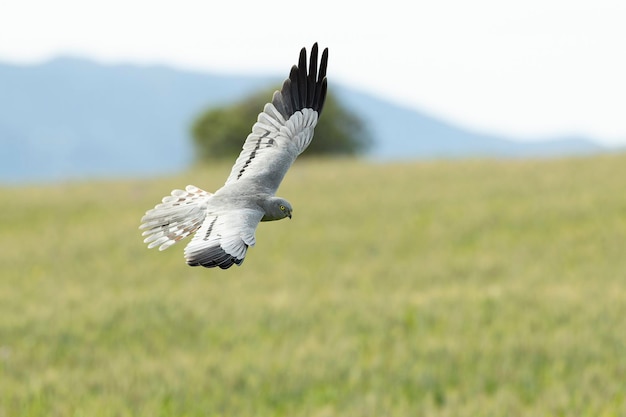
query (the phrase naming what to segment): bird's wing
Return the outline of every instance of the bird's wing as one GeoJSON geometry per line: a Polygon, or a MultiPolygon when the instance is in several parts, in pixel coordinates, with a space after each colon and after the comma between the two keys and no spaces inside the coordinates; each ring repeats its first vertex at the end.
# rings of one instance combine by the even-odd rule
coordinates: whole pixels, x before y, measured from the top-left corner
{"type": "Polygon", "coordinates": [[[301,49],[298,65],[292,67],[289,78],[285,80],[280,91],[275,92],[271,102],[266,104],[253,127],[252,132],[247,138],[226,182],[227,185],[243,179],[254,182],[261,189],[274,195],[287,171],[298,155],[307,148],[313,137],[313,132],[322,110],[326,95],[327,85],[326,74],[328,50],[323,51],[318,72],[318,46],[313,44],[307,73],[307,65],[306,48],[301,49]]]}
{"type": "Polygon", "coordinates": [[[202,225],[197,231],[193,239],[186,247],[184,252],[187,262],[190,266],[219,267],[225,270],[234,264],[241,265],[247,252],[247,247],[255,245],[255,231],[263,215],[263,211],[245,208],[232,208],[220,210],[209,211],[202,225]]]}
{"type": "Polygon", "coordinates": [[[192,185],[188,185],[185,190],[172,190],[171,195],[163,198],[161,202],[152,209],[148,210],[141,220],[140,229],[144,229],[142,236],[146,236],[144,242],[149,244],[148,248],[159,247],[159,250],[164,250],[193,233],[199,228],[205,218],[208,202],[212,194],[192,185]]]}

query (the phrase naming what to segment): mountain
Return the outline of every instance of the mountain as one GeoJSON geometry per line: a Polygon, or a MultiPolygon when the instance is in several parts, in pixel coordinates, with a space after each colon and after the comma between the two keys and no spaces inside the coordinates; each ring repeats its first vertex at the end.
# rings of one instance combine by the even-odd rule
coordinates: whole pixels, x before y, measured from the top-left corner
{"type": "MultiPolygon", "coordinates": [[[[161,66],[106,65],[78,58],[59,58],[38,65],[23,66],[0,63],[0,183],[15,183],[61,180],[75,178],[150,175],[178,171],[192,162],[192,147],[188,131],[193,118],[209,106],[215,106],[239,99],[259,89],[278,84],[283,77],[233,76],[185,71],[161,66]]],[[[383,159],[483,156],[533,156],[579,154],[601,152],[605,149],[585,138],[570,138],[542,142],[524,143],[468,131],[427,115],[339,85],[332,85],[339,99],[364,118],[375,141],[368,158],[383,159]]]]}
{"type": "Polygon", "coordinates": [[[36,66],[20,66],[0,65],[0,142],[4,150],[0,157],[0,181],[34,181],[96,176],[145,175],[179,170],[191,161],[191,145],[187,135],[192,118],[202,109],[239,98],[269,83],[269,78],[236,77],[185,72],[163,67],[145,67],[125,65],[110,66],[79,59],[61,58],[36,66]]]}
{"type": "Polygon", "coordinates": [[[513,139],[478,133],[463,129],[426,114],[385,101],[357,91],[340,91],[343,102],[361,115],[367,115],[370,129],[377,140],[371,152],[375,157],[383,159],[448,158],[471,157],[540,157],[598,153],[608,150],[590,139],[573,137],[558,138],[548,140],[528,142],[517,141],[513,139]]]}

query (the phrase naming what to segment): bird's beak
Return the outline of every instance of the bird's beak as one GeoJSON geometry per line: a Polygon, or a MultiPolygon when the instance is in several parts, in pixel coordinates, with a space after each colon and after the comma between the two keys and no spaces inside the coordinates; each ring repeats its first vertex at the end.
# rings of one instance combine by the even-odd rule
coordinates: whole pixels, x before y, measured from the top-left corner
{"type": "Polygon", "coordinates": [[[289,219],[293,218],[292,217],[292,215],[290,211],[288,214],[289,219]]]}

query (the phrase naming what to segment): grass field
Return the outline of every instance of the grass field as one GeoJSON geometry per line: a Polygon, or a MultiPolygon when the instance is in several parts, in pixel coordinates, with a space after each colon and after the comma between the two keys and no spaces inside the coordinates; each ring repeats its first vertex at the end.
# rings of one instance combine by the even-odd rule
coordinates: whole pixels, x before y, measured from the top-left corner
{"type": "Polygon", "coordinates": [[[301,160],[292,168],[279,192],[294,205],[294,220],[260,224],[256,244],[241,267],[225,271],[186,267],[180,244],[161,253],[147,250],[137,228],[142,214],[172,189],[191,183],[212,191],[224,182],[229,165],[195,170],[175,178],[0,189],[0,417],[9,416],[498,416],[626,416],[626,155],[587,158],[541,161],[457,161],[385,165],[345,160],[329,161],[301,160]]]}

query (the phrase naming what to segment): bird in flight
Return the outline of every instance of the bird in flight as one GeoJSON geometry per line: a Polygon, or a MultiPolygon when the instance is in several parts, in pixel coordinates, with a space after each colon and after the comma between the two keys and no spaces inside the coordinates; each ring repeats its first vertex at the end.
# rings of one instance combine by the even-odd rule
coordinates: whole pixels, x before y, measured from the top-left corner
{"type": "Polygon", "coordinates": [[[325,101],[327,86],[326,72],[329,49],[324,49],[318,66],[318,48],[317,43],[312,46],[307,72],[307,59],[305,47],[300,52],[298,64],[293,66],[281,89],[273,94],[272,100],[264,106],[243,145],[242,149],[224,185],[213,194],[190,184],[183,190],[174,190],[152,209],[148,210],[141,220],[141,226],[148,248],[158,247],[162,251],[195,232],[194,236],[183,252],[188,265],[195,266],[229,268],[234,264],[241,265],[246,255],[247,249],[255,244],[255,231],[260,221],[271,221],[292,217],[292,206],[288,201],[274,195],[289,168],[295,160],[310,144],[325,101]]]}

